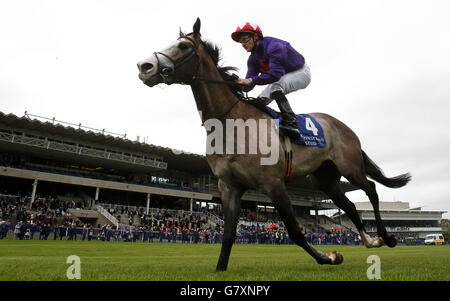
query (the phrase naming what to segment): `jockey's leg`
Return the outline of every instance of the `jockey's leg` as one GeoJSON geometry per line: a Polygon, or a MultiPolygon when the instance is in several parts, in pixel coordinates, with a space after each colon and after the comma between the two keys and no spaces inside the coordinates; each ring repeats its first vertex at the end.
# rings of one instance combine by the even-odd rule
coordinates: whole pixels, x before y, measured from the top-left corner
{"type": "Polygon", "coordinates": [[[286,135],[292,138],[298,139],[300,137],[300,133],[298,129],[298,125],[296,117],[287,99],[282,91],[276,91],[272,92],[270,96],[276,101],[279,108],[281,112],[282,119],[281,123],[279,127],[281,132],[286,135]]]}
{"type": "Polygon", "coordinates": [[[267,105],[273,100],[275,100],[282,114],[282,121],[279,129],[285,133],[288,136],[295,138],[299,138],[300,134],[298,130],[296,117],[285,95],[298,90],[306,88],[309,84],[311,80],[310,68],[305,64],[303,67],[297,70],[284,74],[278,81],[268,85],[261,93],[258,97],[267,105]]]}
{"type": "MultiPolygon", "coordinates": [[[[271,93],[277,91],[282,91],[284,95],[288,95],[288,94],[301,89],[305,89],[310,83],[311,79],[311,75],[309,67],[305,64],[302,68],[290,72],[285,74],[276,82],[269,84],[259,95],[260,98],[266,98],[271,99],[271,93]]],[[[266,105],[270,103],[270,99],[266,104],[266,105]]]]}

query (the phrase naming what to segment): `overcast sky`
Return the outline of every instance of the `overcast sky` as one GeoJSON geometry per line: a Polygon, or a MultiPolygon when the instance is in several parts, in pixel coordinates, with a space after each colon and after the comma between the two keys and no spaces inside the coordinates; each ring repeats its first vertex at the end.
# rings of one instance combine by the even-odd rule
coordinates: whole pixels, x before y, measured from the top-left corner
{"type": "MultiPolygon", "coordinates": [[[[375,1],[348,0],[332,1],[148,1],[71,1],[1,0],[0,8],[0,111],[21,117],[26,112],[123,134],[132,139],[147,137],[149,143],[204,155],[206,134],[203,128],[189,87],[176,85],[148,88],[138,78],[137,62],[162,49],[178,37],[179,27],[189,33],[197,17],[201,17],[203,37],[222,47],[223,64],[240,68],[239,75],[244,78],[248,53],[229,37],[237,26],[247,21],[259,24],[264,34],[287,40],[304,56],[312,71],[312,81],[307,89],[288,95],[292,108],[298,113],[325,112],[344,122],[359,136],[364,150],[384,171],[387,177],[410,171],[412,175],[411,184],[399,189],[389,189],[377,184],[380,200],[409,202],[412,207],[422,206],[424,210],[450,210],[450,44],[450,1],[395,1],[391,0],[375,1]]],[[[351,201],[368,201],[362,192],[347,193],[351,201]]],[[[255,89],[250,96],[256,96],[261,89],[255,89]]]]}

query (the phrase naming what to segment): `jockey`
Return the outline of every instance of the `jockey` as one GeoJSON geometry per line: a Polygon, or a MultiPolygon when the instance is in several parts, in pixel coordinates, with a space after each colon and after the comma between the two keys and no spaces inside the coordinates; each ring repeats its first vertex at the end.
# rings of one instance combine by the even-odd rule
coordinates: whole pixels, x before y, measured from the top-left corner
{"type": "Polygon", "coordinates": [[[281,112],[282,118],[280,129],[288,136],[295,138],[299,138],[300,136],[295,115],[291,108],[285,95],[289,93],[297,90],[306,88],[309,84],[311,79],[310,70],[303,56],[294,49],[288,42],[271,37],[264,37],[260,28],[258,25],[247,22],[244,26],[238,28],[233,32],[231,36],[234,41],[241,43],[245,50],[251,53],[247,61],[248,71],[245,79],[240,78],[236,80],[237,83],[246,85],[243,90],[247,92],[251,90],[257,85],[268,85],[261,93],[258,97],[264,101],[266,105],[275,100],[281,112]]]}

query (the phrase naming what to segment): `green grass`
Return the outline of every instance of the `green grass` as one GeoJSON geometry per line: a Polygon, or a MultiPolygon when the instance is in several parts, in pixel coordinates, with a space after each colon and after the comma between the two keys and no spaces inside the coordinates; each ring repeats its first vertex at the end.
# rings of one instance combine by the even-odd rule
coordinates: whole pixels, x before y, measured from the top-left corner
{"type": "Polygon", "coordinates": [[[378,249],[368,249],[362,246],[319,246],[318,249],[325,251],[337,250],[343,254],[344,262],[339,266],[320,265],[301,248],[293,245],[234,245],[227,271],[222,273],[215,273],[215,268],[220,251],[220,245],[198,244],[138,243],[86,241],[38,241],[21,241],[8,239],[0,241],[0,281],[27,281],[31,280],[60,281],[67,280],[66,271],[70,265],[66,263],[67,257],[74,254],[81,258],[81,280],[129,281],[134,280],[169,281],[298,281],[326,281],[367,280],[366,271],[371,264],[365,263],[369,255],[378,255],[381,261],[381,281],[396,281],[450,281],[450,246],[398,246],[392,249],[384,246],[378,249]]]}

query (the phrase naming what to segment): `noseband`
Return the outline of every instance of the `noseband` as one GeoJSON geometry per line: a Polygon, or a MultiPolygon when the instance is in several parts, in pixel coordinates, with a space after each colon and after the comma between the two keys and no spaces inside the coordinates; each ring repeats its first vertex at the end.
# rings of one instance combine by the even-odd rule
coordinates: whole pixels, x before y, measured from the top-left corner
{"type": "MultiPolygon", "coordinates": [[[[193,57],[193,56],[197,54],[197,50],[199,45],[191,38],[187,36],[184,36],[177,39],[177,40],[184,39],[182,38],[189,40],[195,47],[191,47],[191,51],[176,61],[166,54],[162,52],[153,52],[156,58],[158,63],[158,69],[157,74],[165,81],[167,77],[174,74],[177,68],[178,68],[190,61],[193,57]],[[168,59],[171,62],[172,66],[167,66],[161,63],[160,59],[159,59],[158,55],[161,55],[168,59]]],[[[187,84],[191,81],[189,80],[180,82],[180,84],[187,84]]],[[[198,64],[196,75],[198,71],[199,66],[198,64]]],[[[192,80],[196,77],[194,75],[191,80],[192,80]]]]}

